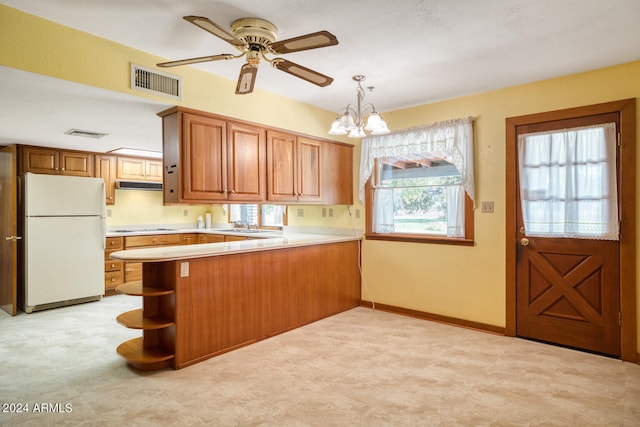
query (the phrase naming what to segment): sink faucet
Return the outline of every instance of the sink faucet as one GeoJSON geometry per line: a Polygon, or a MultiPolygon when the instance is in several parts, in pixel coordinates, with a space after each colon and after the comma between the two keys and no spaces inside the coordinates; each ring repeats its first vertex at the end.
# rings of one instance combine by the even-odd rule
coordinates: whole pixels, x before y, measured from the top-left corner
{"type": "Polygon", "coordinates": [[[257,232],[258,228],[258,225],[256,224],[247,224],[247,230],[251,230],[252,225],[254,227],[257,232]]]}
{"type": "Polygon", "coordinates": [[[241,221],[236,221],[234,224],[236,228],[239,228],[246,227],[247,230],[250,230],[250,224],[247,222],[240,220],[241,221]]]}

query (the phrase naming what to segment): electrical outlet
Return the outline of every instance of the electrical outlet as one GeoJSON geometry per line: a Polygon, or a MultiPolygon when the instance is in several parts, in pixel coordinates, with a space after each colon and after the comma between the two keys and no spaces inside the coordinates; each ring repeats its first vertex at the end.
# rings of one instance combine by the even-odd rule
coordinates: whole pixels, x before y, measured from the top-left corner
{"type": "Polygon", "coordinates": [[[327,216],[327,212],[326,208],[322,208],[322,217],[326,217],[327,216]]]}
{"type": "Polygon", "coordinates": [[[297,217],[304,217],[304,209],[300,208],[298,208],[297,211],[297,217]]]}
{"type": "Polygon", "coordinates": [[[328,216],[331,217],[335,216],[333,214],[333,208],[329,208],[328,212],[328,216]]]}
{"type": "Polygon", "coordinates": [[[188,216],[188,211],[189,210],[185,209],[183,211],[183,216],[188,216]]]}
{"type": "Polygon", "coordinates": [[[112,210],[110,209],[106,209],[106,217],[112,217],[112,210]]]}
{"type": "Polygon", "coordinates": [[[494,202],[492,201],[483,201],[481,205],[481,209],[482,213],[493,213],[494,211],[494,202]]]}
{"type": "Polygon", "coordinates": [[[189,262],[181,262],[180,265],[180,277],[189,277],[189,262]]]}
{"type": "Polygon", "coordinates": [[[355,218],[358,219],[360,218],[360,209],[355,209],[355,218]]]}

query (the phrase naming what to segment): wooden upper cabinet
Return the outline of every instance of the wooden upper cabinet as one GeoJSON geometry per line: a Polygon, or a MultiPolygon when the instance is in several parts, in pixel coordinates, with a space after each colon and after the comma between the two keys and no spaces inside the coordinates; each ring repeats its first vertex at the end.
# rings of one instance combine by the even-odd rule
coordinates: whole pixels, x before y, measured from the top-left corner
{"type": "Polygon", "coordinates": [[[353,146],[279,130],[181,107],[174,107],[158,114],[163,119],[164,189],[164,204],[193,203],[246,202],[351,204],[353,200],[353,146]]]}
{"type": "Polygon", "coordinates": [[[228,142],[227,147],[227,182],[229,191],[228,199],[238,201],[261,201],[265,199],[266,191],[266,143],[265,130],[260,127],[238,122],[227,122],[227,129],[228,142]]]}
{"type": "Polygon", "coordinates": [[[227,171],[226,152],[226,122],[215,118],[184,113],[182,122],[183,136],[181,142],[182,160],[181,164],[182,168],[183,198],[187,200],[210,201],[226,200],[228,190],[226,180],[227,171]]]}
{"type": "Polygon", "coordinates": [[[147,181],[151,181],[162,182],[163,180],[163,164],[162,160],[158,160],[146,159],[146,163],[145,174],[147,181]]]}
{"type": "Polygon", "coordinates": [[[88,153],[71,151],[60,151],[60,170],[62,175],[69,175],[87,177],[94,177],[94,156],[92,153],[88,153]]]}
{"type": "Polygon", "coordinates": [[[341,143],[325,143],[322,148],[322,165],[323,169],[322,176],[322,200],[324,204],[353,204],[353,187],[354,183],[353,168],[353,146],[341,143]]]}
{"type": "Polygon", "coordinates": [[[268,190],[267,199],[272,201],[293,202],[321,202],[321,183],[322,179],[321,158],[321,142],[308,138],[277,131],[267,131],[267,169],[268,181],[267,186],[268,190]]]}
{"type": "Polygon", "coordinates": [[[90,177],[94,177],[94,155],[90,153],[75,151],[26,146],[21,146],[21,173],[31,172],[34,173],[77,176],[90,177]]]}
{"type": "Polygon", "coordinates": [[[309,201],[318,202],[322,201],[321,186],[322,169],[321,152],[321,142],[302,137],[297,137],[298,190],[298,201],[309,201]]]}
{"type": "Polygon", "coordinates": [[[140,181],[158,181],[162,182],[162,172],[163,166],[161,160],[155,160],[143,158],[129,157],[117,157],[117,179],[140,181]]]}
{"type": "Polygon", "coordinates": [[[202,202],[209,203],[233,201],[253,201],[258,202],[264,200],[266,191],[266,148],[265,131],[260,127],[245,123],[232,121],[187,109],[175,108],[159,114],[163,117],[165,182],[164,191],[164,203],[181,203],[202,202]]]}
{"type": "Polygon", "coordinates": [[[115,192],[116,170],[116,165],[117,161],[116,156],[108,155],[96,155],[96,177],[100,177],[104,179],[105,185],[105,190],[106,204],[111,205],[115,204],[115,192]]]}

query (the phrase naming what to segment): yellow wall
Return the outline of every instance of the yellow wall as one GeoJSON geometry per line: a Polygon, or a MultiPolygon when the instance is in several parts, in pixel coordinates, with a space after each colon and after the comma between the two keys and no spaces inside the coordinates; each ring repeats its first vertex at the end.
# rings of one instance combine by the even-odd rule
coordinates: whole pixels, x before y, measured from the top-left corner
{"type": "Polygon", "coordinates": [[[114,205],[107,206],[107,226],[140,225],[150,225],[155,224],[159,225],[184,224],[184,228],[196,228],[198,215],[204,217],[206,212],[216,213],[222,210],[217,205],[163,206],[163,196],[161,191],[125,190],[116,190],[115,201],[114,205]]]}
{"type": "MultiPolygon", "coordinates": [[[[363,247],[364,298],[371,296],[374,301],[498,326],[505,326],[505,118],[520,115],[585,105],[640,96],[640,61],[614,67],[416,107],[383,114],[392,130],[459,117],[475,116],[476,178],[476,201],[495,201],[495,214],[475,213],[475,246],[469,247],[371,241],[365,241],[363,247]]],[[[153,99],[155,97],[129,90],[129,62],[149,67],[166,58],[160,58],[37,18],[0,5],[0,60],[2,65],[153,99]]],[[[183,105],[194,108],[323,137],[335,114],[259,90],[247,98],[233,95],[235,82],[186,67],[181,67],[174,72],[184,78],[183,105]]],[[[335,219],[329,220],[321,215],[321,207],[303,206],[304,217],[297,217],[295,207],[290,210],[290,225],[332,225],[341,227],[362,226],[362,219],[352,219],[345,206],[335,208],[335,219]]],[[[359,145],[354,150],[354,179],[359,165],[359,145]]],[[[358,201],[350,210],[363,209],[358,201]]],[[[180,216],[179,209],[171,215],[180,216]]]]}
{"type": "MultiPolygon", "coordinates": [[[[450,247],[439,245],[366,241],[363,248],[364,278],[374,300],[383,303],[505,327],[505,119],[509,117],[630,98],[640,97],[640,61],[604,69],[426,105],[394,112],[385,116],[390,128],[397,129],[459,117],[475,116],[476,186],[476,206],[482,201],[495,201],[495,214],[475,212],[475,247],[450,247]]],[[[636,120],[640,136],[640,116],[636,120]]],[[[637,304],[640,308],[640,289],[637,304]]]]}
{"type": "MultiPolygon", "coordinates": [[[[156,69],[155,64],[172,58],[162,58],[112,42],[0,5],[0,64],[6,66],[137,96],[167,102],[166,98],[130,90],[130,62],[156,69]]],[[[188,67],[171,68],[171,74],[181,76],[183,80],[183,100],[177,104],[193,108],[316,136],[325,137],[329,125],[335,117],[335,113],[323,110],[260,90],[246,96],[235,96],[236,82],[188,67]]]]}

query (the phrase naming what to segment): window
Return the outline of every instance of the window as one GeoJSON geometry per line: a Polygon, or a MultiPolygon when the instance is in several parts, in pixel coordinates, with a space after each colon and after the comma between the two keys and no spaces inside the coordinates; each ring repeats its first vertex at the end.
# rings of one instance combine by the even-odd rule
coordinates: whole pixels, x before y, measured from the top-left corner
{"type": "Polygon", "coordinates": [[[286,206],[267,204],[231,204],[229,207],[229,222],[234,223],[240,223],[250,225],[256,225],[261,228],[282,228],[286,223],[286,206]]]}
{"type": "Polygon", "coordinates": [[[524,134],[518,136],[520,192],[523,220],[527,236],[618,240],[619,232],[616,169],[616,123],[603,124],[555,131],[524,134]]]}
{"type": "Polygon", "coordinates": [[[434,125],[388,135],[367,138],[363,140],[360,181],[361,197],[365,199],[367,215],[367,238],[376,239],[465,244],[473,244],[473,163],[472,122],[470,118],[439,123],[434,125]]]}

